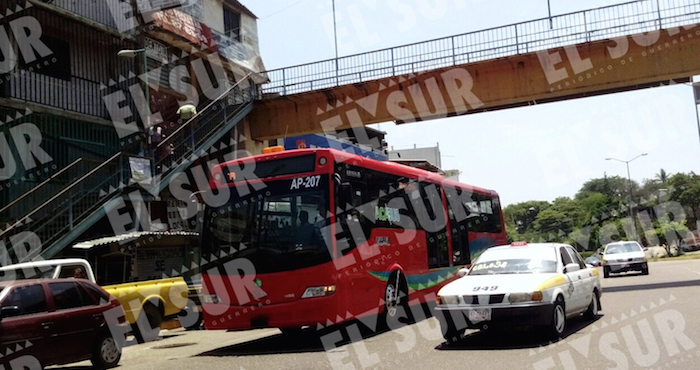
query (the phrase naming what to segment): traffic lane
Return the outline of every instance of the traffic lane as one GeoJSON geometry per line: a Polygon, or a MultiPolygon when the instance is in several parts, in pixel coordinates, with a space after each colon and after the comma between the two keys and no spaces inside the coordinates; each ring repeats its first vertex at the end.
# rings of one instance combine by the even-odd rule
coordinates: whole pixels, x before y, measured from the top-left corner
{"type": "MultiPolygon", "coordinates": [[[[601,301],[602,309],[601,314],[595,322],[587,322],[581,318],[570,320],[564,339],[555,343],[548,343],[535,332],[530,339],[526,334],[515,332],[505,336],[471,334],[461,342],[451,346],[477,356],[482,352],[503,349],[509,350],[499,352],[499,359],[493,368],[507,368],[521,364],[519,368],[544,369],[579,369],[616,368],[663,368],[671,365],[683,368],[700,368],[700,332],[700,318],[697,313],[697,297],[700,293],[700,261],[657,262],[650,264],[650,276],[628,273],[602,280],[603,294],[601,301]],[[526,348],[527,358],[521,357],[526,348]]],[[[446,357],[447,361],[457,362],[446,357]]]]}
{"type": "MultiPolygon", "coordinates": [[[[158,340],[141,344],[136,343],[132,338],[126,342],[118,368],[123,369],[186,369],[199,368],[202,361],[195,358],[198,354],[209,351],[220,346],[226,346],[253,341],[262,337],[278,334],[280,330],[274,329],[263,329],[235,332],[198,330],[194,331],[187,331],[180,329],[162,331],[158,340]]],[[[74,370],[93,369],[89,360],[64,366],[53,366],[46,369],[74,370]]],[[[216,368],[221,368],[220,362],[216,368]]]]}
{"type": "Polygon", "coordinates": [[[598,321],[560,342],[537,350],[532,357],[534,369],[565,368],[568,361],[579,365],[583,362],[589,369],[608,368],[700,368],[700,330],[700,318],[697,313],[697,297],[700,293],[700,260],[688,261],[650,262],[650,275],[630,273],[617,275],[602,280],[603,294],[601,301],[603,315],[598,321]]]}
{"type": "Polygon", "coordinates": [[[572,364],[578,369],[614,368],[617,364],[623,368],[667,368],[672,365],[682,368],[699,368],[700,323],[696,310],[700,288],[690,283],[700,277],[700,261],[652,262],[649,276],[634,276],[630,274],[616,278],[603,279],[602,316],[595,322],[579,319],[571,320],[563,341],[552,344],[539,334],[526,331],[515,331],[503,333],[481,333],[473,331],[462,341],[449,346],[444,345],[438,321],[434,318],[427,318],[414,324],[377,332],[370,329],[374,324],[370,318],[311,332],[304,336],[284,336],[274,329],[248,332],[184,332],[176,337],[126,348],[120,366],[126,369],[149,369],[158,368],[179,369],[202,368],[268,369],[272,368],[295,369],[431,368],[435,366],[461,368],[468,364],[486,364],[493,369],[573,369],[572,364]],[[166,343],[197,343],[174,348],[162,348],[166,343]]]}

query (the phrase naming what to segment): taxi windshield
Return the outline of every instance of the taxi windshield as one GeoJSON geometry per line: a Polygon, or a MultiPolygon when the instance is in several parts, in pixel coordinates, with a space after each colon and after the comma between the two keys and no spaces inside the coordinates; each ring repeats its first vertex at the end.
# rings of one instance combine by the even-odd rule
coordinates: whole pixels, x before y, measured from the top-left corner
{"type": "Polygon", "coordinates": [[[548,248],[544,249],[524,248],[515,249],[510,248],[508,249],[490,250],[485,252],[477,259],[470,270],[469,275],[489,275],[512,274],[556,273],[557,260],[553,249],[548,248]]]}

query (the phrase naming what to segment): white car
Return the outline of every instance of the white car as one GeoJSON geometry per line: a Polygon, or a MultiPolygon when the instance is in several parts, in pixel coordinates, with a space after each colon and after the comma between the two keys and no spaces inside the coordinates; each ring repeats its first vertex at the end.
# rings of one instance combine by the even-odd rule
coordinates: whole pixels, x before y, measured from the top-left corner
{"type": "Polygon", "coordinates": [[[602,262],[604,277],[608,278],[611,273],[617,273],[629,271],[640,271],[644,276],[649,274],[647,258],[643,248],[635,241],[621,241],[607,244],[603,253],[602,262]]]}
{"type": "Polygon", "coordinates": [[[544,326],[553,337],[558,337],[565,331],[567,318],[583,314],[592,320],[598,315],[602,291],[597,269],[584,263],[580,255],[570,245],[549,243],[531,244],[519,242],[510,245],[493,247],[485,251],[473,264],[466,275],[444,286],[438,293],[438,304],[435,309],[435,315],[440,321],[443,335],[448,343],[461,338],[465,329],[487,329],[493,326],[544,326]]]}

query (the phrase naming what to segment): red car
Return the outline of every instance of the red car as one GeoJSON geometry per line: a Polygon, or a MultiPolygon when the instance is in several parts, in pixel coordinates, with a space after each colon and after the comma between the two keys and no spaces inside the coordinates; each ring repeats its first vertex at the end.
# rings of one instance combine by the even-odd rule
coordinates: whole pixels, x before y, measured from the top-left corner
{"type": "Polygon", "coordinates": [[[12,282],[0,282],[0,355],[0,369],[25,368],[32,369],[81,361],[90,359],[95,367],[100,368],[115,367],[119,361],[127,327],[123,309],[117,300],[95,284],[83,279],[45,279],[43,280],[20,280],[12,282]]]}

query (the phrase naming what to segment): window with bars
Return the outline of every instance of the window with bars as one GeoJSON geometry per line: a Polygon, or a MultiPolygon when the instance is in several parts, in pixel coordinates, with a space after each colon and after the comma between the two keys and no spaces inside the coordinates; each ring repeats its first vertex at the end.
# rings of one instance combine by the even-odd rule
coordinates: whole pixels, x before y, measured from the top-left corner
{"type": "Polygon", "coordinates": [[[232,39],[241,42],[241,35],[240,31],[241,23],[241,18],[240,13],[228,8],[224,8],[224,33],[232,39]]]}

